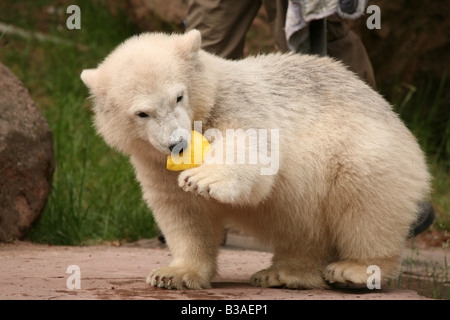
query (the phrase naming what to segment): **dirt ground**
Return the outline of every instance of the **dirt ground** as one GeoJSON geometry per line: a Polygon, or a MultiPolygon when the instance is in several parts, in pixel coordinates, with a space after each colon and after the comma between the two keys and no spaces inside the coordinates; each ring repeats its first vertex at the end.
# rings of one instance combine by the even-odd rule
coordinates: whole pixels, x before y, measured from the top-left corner
{"type": "MultiPolygon", "coordinates": [[[[417,300],[430,299],[413,290],[386,288],[379,290],[334,290],[329,289],[309,290],[270,289],[253,287],[248,283],[250,276],[255,272],[270,265],[271,253],[265,251],[246,237],[238,235],[229,235],[226,244],[221,248],[219,256],[219,275],[212,280],[212,289],[202,290],[168,290],[149,287],[145,282],[146,275],[155,268],[166,265],[171,259],[171,253],[155,239],[143,240],[132,244],[73,247],[44,245],[18,241],[7,244],[0,244],[0,300],[47,300],[51,299],[64,300],[132,300],[136,299],[161,300],[328,300],[417,300]],[[74,277],[76,272],[68,270],[69,266],[79,266],[80,289],[69,287],[76,284],[74,277]]],[[[419,243],[419,248],[412,250],[405,245],[405,270],[403,279],[410,278],[417,279],[432,270],[436,273],[443,268],[449,253],[439,248],[425,247],[419,243]]]]}

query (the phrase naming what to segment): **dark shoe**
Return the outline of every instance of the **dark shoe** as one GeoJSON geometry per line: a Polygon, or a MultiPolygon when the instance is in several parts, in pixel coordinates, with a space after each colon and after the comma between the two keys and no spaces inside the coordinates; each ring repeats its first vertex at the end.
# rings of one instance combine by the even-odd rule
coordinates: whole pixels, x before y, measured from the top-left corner
{"type": "Polygon", "coordinates": [[[418,205],[418,213],[416,222],[413,223],[410,230],[410,238],[414,237],[426,230],[430,225],[434,222],[435,216],[434,208],[432,206],[430,202],[420,202],[418,205]]]}
{"type": "Polygon", "coordinates": [[[161,230],[159,228],[158,230],[158,235],[157,237],[158,239],[162,244],[166,244],[166,241],[164,236],[161,230]]]}

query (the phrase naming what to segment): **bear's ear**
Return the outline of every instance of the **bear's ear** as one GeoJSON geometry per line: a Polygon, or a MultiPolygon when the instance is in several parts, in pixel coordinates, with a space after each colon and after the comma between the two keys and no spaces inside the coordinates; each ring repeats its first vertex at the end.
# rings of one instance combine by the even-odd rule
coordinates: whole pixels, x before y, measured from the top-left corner
{"type": "Polygon", "coordinates": [[[193,29],[181,36],[181,38],[178,43],[178,49],[181,55],[187,58],[192,57],[192,55],[196,53],[200,50],[201,46],[201,34],[199,30],[193,29]]]}
{"type": "Polygon", "coordinates": [[[80,77],[81,77],[81,79],[84,83],[90,90],[94,90],[94,89],[97,85],[98,75],[98,71],[95,69],[86,69],[84,70],[83,70],[80,77]]]}

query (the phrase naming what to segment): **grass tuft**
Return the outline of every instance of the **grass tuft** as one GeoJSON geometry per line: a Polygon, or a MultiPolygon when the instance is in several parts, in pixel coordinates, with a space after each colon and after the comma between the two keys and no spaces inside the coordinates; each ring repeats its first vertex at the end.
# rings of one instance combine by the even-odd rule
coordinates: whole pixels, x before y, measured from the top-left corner
{"type": "Polygon", "coordinates": [[[450,230],[450,177],[449,173],[450,167],[450,94],[447,73],[444,72],[442,77],[438,83],[430,80],[424,80],[420,86],[416,87],[406,83],[394,85],[390,94],[390,98],[391,102],[394,106],[394,110],[398,113],[407,126],[416,137],[418,141],[428,158],[428,162],[432,177],[433,175],[431,200],[437,213],[435,227],[444,230],[450,230]]]}

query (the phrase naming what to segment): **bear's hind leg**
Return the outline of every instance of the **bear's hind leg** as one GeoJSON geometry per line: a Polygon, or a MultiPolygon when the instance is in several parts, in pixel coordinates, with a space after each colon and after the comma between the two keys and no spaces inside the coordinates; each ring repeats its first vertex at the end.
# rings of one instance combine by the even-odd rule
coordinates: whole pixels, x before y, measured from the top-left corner
{"type": "Polygon", "coordinates": [[[384,284],[398,274],[401,262],[401,255],[406,242],[409,226],[408,208],[392,207],[391,210],[396,214],[380,216],[378,210],[383,210],[381,204],[379,208],[371,208],[360,206],[348,207],[343,214],[336,213],[337,218],[330,226],[333,235],[332,242],[336,252],[336,259],[325,268],[323,276],[327,283],[334,284],[354,285],[363,287],[367,285],[367,279],[373,280],[376,276],[379,283],[384,284]],[[377,274],[373,273],[374,270],[380,270],[377,274]]]}

